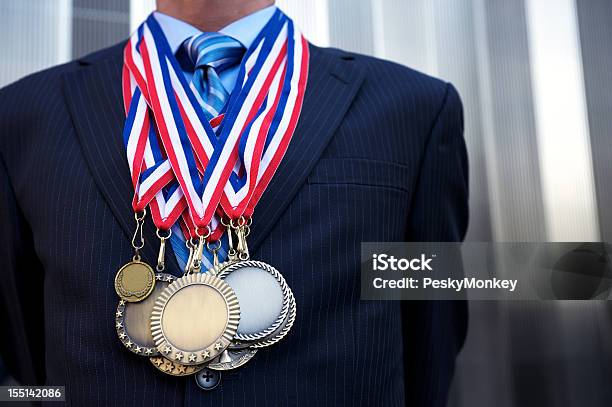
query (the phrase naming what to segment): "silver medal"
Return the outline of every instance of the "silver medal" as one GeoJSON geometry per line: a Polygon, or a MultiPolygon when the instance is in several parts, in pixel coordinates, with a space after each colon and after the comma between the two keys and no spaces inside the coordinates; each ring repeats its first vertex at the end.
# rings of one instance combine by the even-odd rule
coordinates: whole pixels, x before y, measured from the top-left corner
{"type": "Polygon", "coordinates": [[[249,348],[254,349],[270,346],[278,342],[285,337],[292,327],[295,321],[297,313],[297,306],[292,292],[290,292],[290,302],[289,311],[286,318],[280,326],[273,332],[264,338],[256,341],[233,341],[229,348],[233,350],[249,348]]]}
{"type": "Polygon", "coordinates": [[[219,275],[235,292],[240,304],[241,314],[240,322],[233,341],[242,342],[253,342],[267,339],[280,328],[287,319],[291,307],[291,303],[295,304],[292,293],[283,276],[273,267],[263,262],[250,260],[236,262],[222,269],[219,275]]]}

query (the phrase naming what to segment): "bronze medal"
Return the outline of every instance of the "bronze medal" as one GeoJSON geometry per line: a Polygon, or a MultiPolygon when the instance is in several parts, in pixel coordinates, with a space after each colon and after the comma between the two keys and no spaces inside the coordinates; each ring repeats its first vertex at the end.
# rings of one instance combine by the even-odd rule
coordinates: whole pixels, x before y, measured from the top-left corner
{"type": "Polygon", "coordinates": [[[155,273],[149,265],[139,260],[135,259],[120,268],[115,277],[114,284],[116,292],[121,299],[128,302],[139,302],[145,299],[152,292],[155,285],[155,273]]]}
{"type": "Polygon", "coordinates": [[[132,303],[121,300],[117,307],[115,318],[116,330],[119,338],[126,348],[137,355],[146,356],[155,356],[160,353],[155,346],[150,329],[150,318],[156,299],[164,288],[174,281],[175,277],[169,274],[161,273],[157,273],[155,276],[156,283],[153,291],[147,298],[140,302],[132,303]]]}

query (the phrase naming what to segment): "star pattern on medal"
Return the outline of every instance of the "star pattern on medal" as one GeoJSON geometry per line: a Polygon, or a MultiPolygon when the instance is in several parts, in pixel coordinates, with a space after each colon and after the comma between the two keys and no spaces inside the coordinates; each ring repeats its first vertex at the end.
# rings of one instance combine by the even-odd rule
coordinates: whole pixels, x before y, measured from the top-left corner
{"type": "Polygon", "coordinates": [[[182,360],[183,356],[184,355],[180,352],[179,352],[175,354],[175,360],[180,360],[178,361],[182,360]]]}
{"type": "Polygon", "coordinates": [[[189,361],[191,362],[195,362],[197,358],[197,355],[193,353],[189,355],[189,361]]]}
{"type": "MultiPolygon", "coordinates": [[[[116,329],[119,339],[127,349],[138,355],[148,356],[150,357],[159,354],[156,347],[150,347],[144,346],[132,340],[129,334],[126,330],[125,321],[125,316],[126,302],[122,299],[117,307],[116,316],[116,329]]],[[[152,362],[155,358],[151,358],[152,362]]],[[[171,353],[169,351],[165,353],[171,353]]]]}
{"type": "Polygon", "coordinates": [[[165,281],[170,282],[174,279],[173,278],[172,276],[166,276],[165,279],[165,281]]]}
{"type": "Polygon", "coordinates": [[[162,281],[163,276],[161,274],[157,274],[156,276],[156,280],[158,281],[162,281]]]}
{"type": "Polygon", "coordinates": [[[172,350],[173,349],[169,346],[165,346],[163,349],[163,351],[165,354],[169,354],[172,350]]]}
{"type": "Polygon", "coordinates": [[[219,342],[214,345],[215,350],[217,350],[217,351],[221,349],[223,347],[221,343],[219,342]]]}
{"type": "Polygon", "coordinates": [[[205,359],[210,357],[210,352],[207,350],[203,351],[202,350],[201,357],[205,359]]]}
{"type": "MultiPolygon", "coordinates": [[[[151,363],[158,369],[163,372],[171,375],[178,376],[183,376],[190,375],[199,371],[205,366],[199,365],[189,366],[179,363],[161,356],[157,356],[150,358],[151,363]]],[[[188,355],[184,354],[184,358],[188,358],[188,355]]],[[[191,355],[197,355],[192,353],[191,355]]]]}

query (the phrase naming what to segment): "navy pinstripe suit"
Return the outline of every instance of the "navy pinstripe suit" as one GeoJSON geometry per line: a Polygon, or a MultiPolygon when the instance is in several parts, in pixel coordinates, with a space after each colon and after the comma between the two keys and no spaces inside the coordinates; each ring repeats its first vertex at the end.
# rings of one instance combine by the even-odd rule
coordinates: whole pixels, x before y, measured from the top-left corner
{"type": "MultiPolygon", "coordinates": [[[[311,46],[310,76],[301,118],[284,160],[255,212],[250,244],[253,257],[277,266],[294,290],[299,314],[291,334],[275,347],[260,351],[249,364],[224,376],[220,387],[207,393],[198,389],[193,379],[167,377],[154,369],[148,360],[128,353],[116,338],[113,318],[117,301],[112,282],[116,271],[132,254],[130,240],[133,224],[130,204],[132,189],[121,136],[124,118],[120,88],[121,44],[70,63],[32,75],[0,91],[0,153],[1,297],[2,355],[14,376],[23,383],[66,385],[70,405],[137,406],[149,405],[374,406],[444,406],[455,358],[462,344],[467,322],[465,304],[446,302],[376,302],[359,300],[360,241],[462,240],[467,226],[467,165],[460,100],[453,86],[398,65],[365,56],[311,46]]],[[[146,224],[144,259],[151,263],[156,259],[153,225],[146,224]]],[[[171,272],[181,275],[173,255],[168,254],[171,272]]]]}

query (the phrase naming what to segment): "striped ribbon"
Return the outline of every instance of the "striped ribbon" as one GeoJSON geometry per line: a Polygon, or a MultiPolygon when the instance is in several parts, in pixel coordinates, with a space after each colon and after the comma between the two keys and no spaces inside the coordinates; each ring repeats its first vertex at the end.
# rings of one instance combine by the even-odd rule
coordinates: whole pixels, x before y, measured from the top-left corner
{"type": "Polygon", "coordinates": [[[124,134],[125,146],[135,191],[133,205],[135,212],[150,205],[156,226],[168,229],[184,211],[184,223],[195,229],[210,227],[218,234],[222,230],[215,215],[220,203],[224,213],[233,219],[250,215],[279,165],[291,139],[300,113],[307,79],[308,63],[308,47],[306,41],[289,18],[279,10],[273,16],[246,52],[220,128],[216,135],[213,123],[208,121],[197,99],[197,90],[186,81],[162,31],[154,16],[150,16],[131,37],[124,51],[123,97],[127,116],[124,134]]]}

